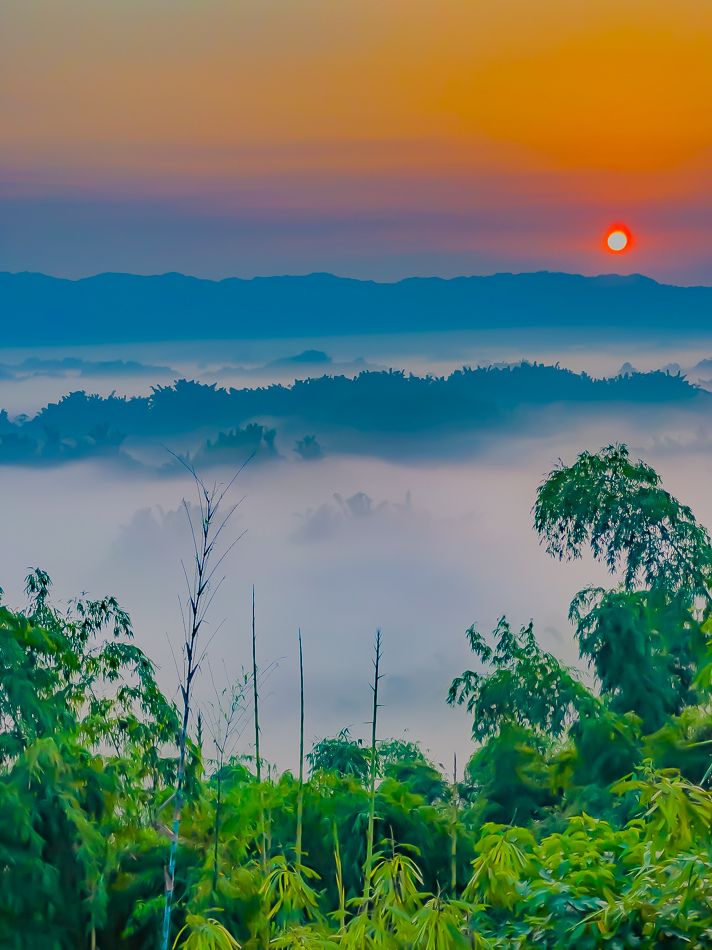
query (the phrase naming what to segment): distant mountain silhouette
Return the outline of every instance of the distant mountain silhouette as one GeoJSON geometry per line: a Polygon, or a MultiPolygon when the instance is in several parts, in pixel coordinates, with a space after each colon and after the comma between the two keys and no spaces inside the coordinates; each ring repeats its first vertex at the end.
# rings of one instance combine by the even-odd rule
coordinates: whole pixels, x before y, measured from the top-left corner
{"type": "Polygon", "coordinates": [[[558,273],[541,273],[452,278],[412,278],[391,284],[340,278],[328,274],[209,281],[172,273],[151,277],[109,273],[74,281],[30,273],[0,273],[0,336],[4,345],[59,344],[201,339],[271,338],[364,333],[550,326],[712,328],[712,287],[671,287],[640,275],[587,277],[558,273]]]}

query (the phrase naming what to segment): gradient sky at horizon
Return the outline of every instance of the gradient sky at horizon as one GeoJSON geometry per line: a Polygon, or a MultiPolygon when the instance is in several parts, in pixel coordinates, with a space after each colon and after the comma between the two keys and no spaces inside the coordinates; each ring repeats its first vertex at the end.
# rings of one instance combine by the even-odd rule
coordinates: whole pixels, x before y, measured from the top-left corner
{"type": "Polygon", "coordinates": [[[0,23],[0,270],[32,270],[75,278],[107,270],[152,273],[173,270],[213,278],[321,271],[374,279],[549,269],[584,273],[639,272],[677,284],[712,283],[712,5],[706,0],[541,0],[408,0],[103,0],[3,0],[0,23]],[[633,250],[616,257],[604,250],[605,229],[620,220],[636,238],[633,250]]]}

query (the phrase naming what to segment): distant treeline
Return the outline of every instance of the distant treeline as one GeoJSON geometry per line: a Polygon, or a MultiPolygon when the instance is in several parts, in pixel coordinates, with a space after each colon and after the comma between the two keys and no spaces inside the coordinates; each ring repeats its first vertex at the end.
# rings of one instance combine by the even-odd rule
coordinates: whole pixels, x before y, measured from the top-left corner
{"type": "Polygon", "coordinates": [[[446,377],[421,377],[399,371],[363,372],[356,377],[330,376],[259,388],[229,389],[182,379],[169,386],[154,386],[150,397],[98,397],[79,390],[42,409],[34,418],[11,420],[4,411],[0,416],[0,461],[58,460],[97,455],[118,455],[127,436],[160,437],[191,433],[207,428],[218,434],[216,441],[205,441],[202,451],[207,460],[225,456],[229,451],[251,448],[276,456],[275,431],[259,423],[264,420],[291,419],[309,429],[345,427],[365,433],[426,433],[441,428],[494,428],[507,423],[516,407],[557,403],[598,404],[678,403],[711,399],[709,394],[688,382],[684,376],[661,371],[627,374],[601,380],[553,365],[523,363],[517,366],[464,368],[446,377]]]}

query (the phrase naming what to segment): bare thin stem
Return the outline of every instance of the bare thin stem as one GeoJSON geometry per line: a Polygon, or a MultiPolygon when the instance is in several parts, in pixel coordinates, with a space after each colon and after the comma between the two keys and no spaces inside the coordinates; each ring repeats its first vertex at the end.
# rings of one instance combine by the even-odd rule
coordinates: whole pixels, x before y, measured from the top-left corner
{"type": "Polygon", "coordinates": [[[298,637],[299,641],[300,694],[300,730],[299,753],[299,783],[297,805],[296,857],[297,868],[301,867],[302,859],[303,806],[304,794],[303,777],[304,755],[304,690],[303,657],[301,629],[299,629],[298,637]]]}
{"type": "Polygon", "coordinates": [[[253,670],[253,690],[254,712],[255,744],[256,769],[257,781],[261,783],[260,731],[259,726],[258,683],[256,657],[256,639],[255,616],[255,589],[253,585],[252,592],[252,648],[253,670]]]}
{"type": "Polygon", "coordinates": [[[367,853],[364,871],[364,906],[367,911],[371,893],[371,878],[373,859],[374,831],[375,817],[375,794],[377,763],[376,745],[378,698],[378,687],[381,676],[379,672],[381,657],[381,631],[377,629],[375,644],[373,699],[372,734],[370,756],[370,801],[367,837],[367,853]]]}
{"type": "Polygon", "coordinates": [[[457,898],[457,822],[458,816],[457,799],[458,795],[457,776],[457,755],[454,751],[453,758],[452,814],[453,822],[451,832],[451,893],[453,898],[457,898]]]}
{"type": "MultiPolygon", "coordinates": [[[[259,713],[258,680],[256,658],[256,635],[255,612],[255,590],[253,584],[252,593],[252,647],[253,669],[253,690],[254,714],[256,773],[257,780],[261,785],[261,769],[259,713]]],[[[260,787],[260,821],[262,832],[261,853],[263,873],[266,879],[268,858],[267,851],[267,831],[265,823],[264,794],[260,787]]]]}
{"type": "Polygon", "coordinates": [[[191,711],[192,685],[205,654],[199,650],[199,634],[205,618],[206,610],[211,601],[210,584],[215,568],[211,568],[210,560],[218,533],[222,530],[236,508],[232,509],[216,529],[216,523],[220,505],[236,477],[221,492],[216,484],[209,491],[191,466],[186,465],[194,480],[197,491],[200,514],[200,525],[197,530],[187,504],[184,502],[192,537],[195,563],[193,582],[189,582],[184,568],[188,588],[187,611],[182,611],[185,637],[183,646],[184,658],[183,676],[180,682],[180,691],[183,703],[183,713],[179,739],[179,754],[169,863],[165,870],[165,905],[161,946],[163,950],[168,950],[170,937],[170,922],[174,887],[176,859],[185,779],[187,742],[191,711]]]}
{"type": "Polygon", "coordinates": [[[333,821],[334,854],[336,870],[336,881],[339,898],[339,909],[338,916],[341,934],[345,930],[346,910],[346,901],[339,841],[336,821],[333,821]]]}

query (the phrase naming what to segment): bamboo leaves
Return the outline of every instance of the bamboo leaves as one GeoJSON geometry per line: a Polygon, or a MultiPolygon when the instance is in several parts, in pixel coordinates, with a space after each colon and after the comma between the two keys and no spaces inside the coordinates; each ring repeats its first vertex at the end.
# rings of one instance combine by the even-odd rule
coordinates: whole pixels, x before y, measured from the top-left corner
{"type": "Polygon", "coordinates": [[[452,948],[473,946],[467,930],[467,919],[472,907],[464,901],[449,900],[439,895],[430,898],[416,914],[413,920],[413,946],[422,950],[444,950],[452,948]]]}
{"type": "Polygon", "coordinates": [[[262,887],[262,893],[267,899],[270,908],[266,918],[270,920],[281,912],[282,916],[288,919],[303,913],[308,917],[313,917],[318,906],[317,893],[306,883],[306,879],[318,879],[319,875],[314,871],[302,865],[290,865],[283,856],[275,856],[270,863],[271,869],[262,887]]]}
{"type": "Polygon", "coordinates": [[[642,778],[633,778],[619,783],[611,790],[619,795],[633,790],[638,793],[640,805],[645,808],[646,831],[655,853],[664,851],[670,855],[693,847],[696,841],[708,839],[712,822],[712,798],[708,792],[683,779],[677,770],[668,769],[657,771],[653,769],[651,763],[646,763],[642,778]]]}
{"type": "Polygon", "coordinates": [[[475,848],[479,856],[472,862],[473,875],[466,888],[463,896],[468,900],[484,899],[491,905],[511,908],[517,899],[517,887],[524,878],[531,867],[533,849],[535,842],[531,833],[523,828],[499,826],[494,824],[486,824],[482,830],[482,837],[475,848]]]}
{"type": "Polygon", "coordinates": [[[183,950],[240,950],[240,945],[222,924],[214,918],[206,918],[200,915],[188,914],[185,925],[179,932],[173,945],[174,949],[179,947],[183,950]],[[184,940],[180,939],[185,934],[184,940]]]}

